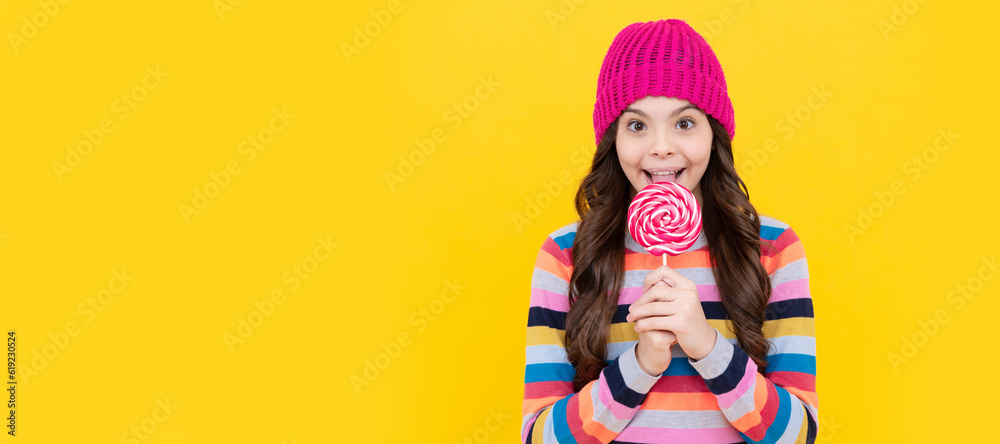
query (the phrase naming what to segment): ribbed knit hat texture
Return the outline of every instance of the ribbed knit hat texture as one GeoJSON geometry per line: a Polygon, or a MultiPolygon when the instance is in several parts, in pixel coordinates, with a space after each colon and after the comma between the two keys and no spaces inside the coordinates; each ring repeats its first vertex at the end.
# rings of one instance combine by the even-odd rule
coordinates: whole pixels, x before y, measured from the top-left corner
{"type": "Polygon", "coordinates": [[[674,97],[687,100],[720,122],[732,139],[735,133],[734,114],[722,68],[716,56],[706,41],[684,21],[675,19],[630,24],[619,32],[613,41],[603,61],[598,80],[596,100],[593,117],[597,144],[610,124],[632,103],[646,96],[659,96],[674,97]]]}

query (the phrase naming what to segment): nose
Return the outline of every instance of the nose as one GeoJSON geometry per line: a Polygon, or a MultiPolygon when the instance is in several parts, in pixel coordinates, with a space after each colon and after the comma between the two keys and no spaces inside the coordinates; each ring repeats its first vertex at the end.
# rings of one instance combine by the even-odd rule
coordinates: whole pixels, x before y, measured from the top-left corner
{"type": "Polygon", "coordinates": [[[662,132],[656,135],[650,148],[650,155],[657,157],[669,157],[676,153],[676,148],[668,133],[662,132]]]}

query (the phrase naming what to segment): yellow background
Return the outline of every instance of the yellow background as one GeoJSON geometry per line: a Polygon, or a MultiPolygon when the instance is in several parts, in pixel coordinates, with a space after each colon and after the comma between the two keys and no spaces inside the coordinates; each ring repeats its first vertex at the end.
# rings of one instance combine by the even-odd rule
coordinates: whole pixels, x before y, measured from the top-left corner
{"type": "Polygon", "coordinates": [[[594,150],[591,118],[598,68],[616,32],[631,22],[681,17],[709,39],[725,70],[736,115],[735,157],[758,210],[790,224],[801,237],[809,260],[816,317],[822,442],[959,442],[992,436],[996,388],[993,349],[999,283],[988,280],[962,306],[947,297],[999,252],[993,180],[1000,156],[994,146],[1000,65],[995,48],[997,7],[931,1],[749,2],[574,1],[488,2],[403,1],[390,12],[388,0],[328,3],[247,0],[220,14],[212,0],[157,2],[68,2],[50,17],[36,0],[4,1],[0,13],[0,141],[0,328],[17,331],[19,367],[37,371],[18,386],[18,436],[1,442],[462,442],[516,442],[519,434],[526,320],[532,265],[546,234],[576,219],[571,200],[594,150]],[[115,127],[61,180],[52,167],[107,118],[115,127]],[[244,142],[267,133],[275,107],[295,115],[251,161],[244,142]],[[252,315],[258,326],[231,350],[224,338],[252,315]],[[183,217],[180,207],[195,203],[195,189],[217,193],[197,215],[183,217]],[[257,307],[276,289],[284,299],[264,319],[257,307]],[[220,191],[210,184],[232,161],[239,170],[220,191]],[[351,381],[377,360],[383,368],[357,390],[351,381]],[[98,312],[85,304],[110,287],[119,291],[98,312]],[[949,321],[921,337],[921,325],[942,311],[949,321]],[[10,34],[25,35],[25,20],[44,24],[24,42],[12,43],[10,34]],[[921,342],[904,364],[889,359],[905,351],[904,338],[921,342]],[[942,152],[933,149],[939,131],[960,135],[942,152]],[[429,155],[420,155],[415,139],[443,138],[429,155]],[[140,86],[155,67],[168,74],[152,89],[140,86]],[[124,119],[120,95],[143,96],[124,119]],[[123,269],[134,278],[123,288],[108,282],[123,269]],[[313,269],[293,291],[294,266],[313,269]],[[331,256],[316,250],[319,237],[337,244],[331,256]],[[935,159],[916,175],[913,156],[935,159]],[[802,125],[789,131],[787,115],[797,113],[802,125]],[[365,44],[346,57],[342,46],[357,41],[365,44]],[[165,417],[157,401],[177,405],[165,417]],[[142,440],[130,430],[156,429],[142,440]],[[494,91],[477,87],[492,77],[494,91]],[[833,94],[819,103],[814,90],[833,94]]]}

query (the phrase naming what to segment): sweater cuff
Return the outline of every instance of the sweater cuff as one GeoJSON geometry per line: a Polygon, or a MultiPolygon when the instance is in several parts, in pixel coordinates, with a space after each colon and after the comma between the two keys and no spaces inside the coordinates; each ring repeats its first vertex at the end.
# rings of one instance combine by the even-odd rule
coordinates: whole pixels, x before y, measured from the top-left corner
{"type": "Polygon", "coordinates": [[[704,379],[712,379],[721,375],[728,367],[733,358],[734,346],[716,328],[716,339],[714,347],[708,355],[702,359],[696,361],[688,357],[689,362],[704,379]]]}
{"type": "Polygon", "coordinates": [[[654,376],[645,373],[639,365],[635,354],[638,342],[621,354],[618,359],[619,363],[619,367],[624,381],[633,391],[644,394],[649,392],[651,388],[659,379],[662,373],[654,376]]]}

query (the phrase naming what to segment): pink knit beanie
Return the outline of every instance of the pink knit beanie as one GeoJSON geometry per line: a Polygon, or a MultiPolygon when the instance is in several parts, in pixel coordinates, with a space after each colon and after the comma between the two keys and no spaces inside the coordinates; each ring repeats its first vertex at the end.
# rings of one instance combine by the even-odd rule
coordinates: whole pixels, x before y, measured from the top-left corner
{"type": "Polygon", "coordinates": [[[675,19],[641,23],[632,23],[618,33],[605,57],[599,74],[595,107],[593,116],[596,140],[598,144],[610,124],[632,103],[647,96],[659,96],[674,97],[687,100],[720,122],[733,139],[735,126],[733,108],[727,92],[727,86],[721,66],[714,53],[705,40],[684,21],[675,19]]]}

